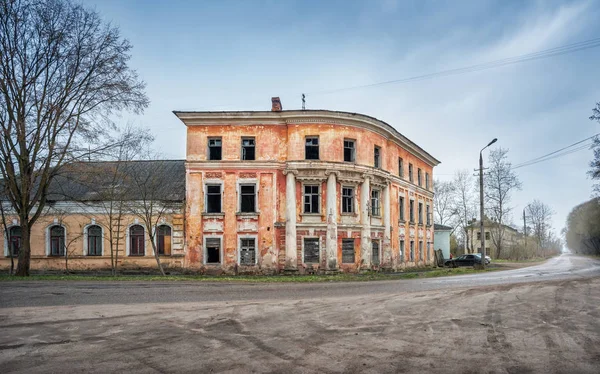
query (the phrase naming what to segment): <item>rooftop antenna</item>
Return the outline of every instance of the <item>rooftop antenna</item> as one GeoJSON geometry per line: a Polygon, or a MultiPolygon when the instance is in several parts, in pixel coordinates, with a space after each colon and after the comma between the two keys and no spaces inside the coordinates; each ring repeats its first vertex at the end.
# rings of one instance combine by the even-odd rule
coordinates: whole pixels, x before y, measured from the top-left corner
{"type": "Polygon", "coordinates": [[[305,110],[305,103],[306,105],[305,99],[305,95],[303,92],[302,97],[302,110],[305,110]]]}

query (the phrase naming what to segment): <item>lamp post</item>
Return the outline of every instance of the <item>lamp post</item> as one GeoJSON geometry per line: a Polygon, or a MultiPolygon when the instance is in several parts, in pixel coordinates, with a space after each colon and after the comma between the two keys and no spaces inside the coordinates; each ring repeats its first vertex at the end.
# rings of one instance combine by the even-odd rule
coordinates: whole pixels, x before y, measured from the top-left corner
{"type": "Polygon", "coordinates": [[[484,223],[484,202],[483,195],[484,197],[483,188],[484,188],[483,181],[483,162],[482,153],[485,149],[493,144],[498,140],[495,137],[489,144],[482,148],[480,152],[479,163],[479,173],[480,195],[480,231],[481,253],[481,265],[484,270],[485,268],[485,263],[486,253],[485,246],[484,223]]]}

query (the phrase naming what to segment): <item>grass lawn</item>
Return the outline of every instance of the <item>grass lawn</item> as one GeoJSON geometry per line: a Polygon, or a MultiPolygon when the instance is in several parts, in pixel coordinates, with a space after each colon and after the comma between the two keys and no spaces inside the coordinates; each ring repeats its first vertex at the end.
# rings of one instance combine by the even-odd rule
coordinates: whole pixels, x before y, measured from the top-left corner
{"type": "MultiPolygon", "coordinates": [[[[17,277],[0,274],[0,281],[99,281],[183,281],[216,282],[257,283],[315,282],[337,282],[391,280],[404,279],[427,278],[479,273],[484,271],[468,267],[461,268],[424,269],[395,273],[387,273],[369,272],[357,274],[349,273],[343,273],[332,275],[251,275],[225,276],[193,275],[169,275],[165,276],[155,275],[128,275],[108,276],[70,274],[58,275],[32,275],[28,277],[17,277]]],[[[501,270],[497,268],[487,268],[485,271],[501,270]]]]}

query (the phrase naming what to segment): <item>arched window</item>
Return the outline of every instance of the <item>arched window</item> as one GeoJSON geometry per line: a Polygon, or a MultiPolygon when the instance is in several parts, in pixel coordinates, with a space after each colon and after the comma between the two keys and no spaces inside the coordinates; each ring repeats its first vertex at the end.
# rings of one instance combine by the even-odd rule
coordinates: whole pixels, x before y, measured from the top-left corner
{"type": "Polygon", "coordinates": [[[171,228],[167,225],[160,225],[157,229],[157,247],[159,255],[171,255],[171,228]]]}
{"type": "Polygon", "coordinates": [[[22,234],[22,230],[20,226],[14,226],[9,229],[8,245],[9,243],[9,256],[12,252],[12,256],[18,256],[21,246],[22,234]]]}
{"type": "Polygon", "coordinates": [[[98,256],[102,255],[102,230],[100,226],[96,225],[92,225],[87,228],[87,239],[88,251],[87,255],[92,256],[98,256]]]}
{"type": "Polygon", "coordinates": [[[65,252],[65,231],[64,227],[57,225],[50,227],[50,256],[64,256],[65,252]]]}
{"type": "Polygon", "coordinates": [[[134,225],[129,228],[130,244],[130,256],[144,256],[145,252],[145,243],[144,228],[139,225],[134,225]]]}

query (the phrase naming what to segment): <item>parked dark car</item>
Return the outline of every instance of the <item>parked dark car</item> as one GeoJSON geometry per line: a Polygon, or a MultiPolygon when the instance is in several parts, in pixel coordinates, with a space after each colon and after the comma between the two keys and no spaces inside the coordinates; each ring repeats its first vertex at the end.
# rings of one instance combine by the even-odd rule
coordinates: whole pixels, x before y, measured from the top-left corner
{"type": "Polygon", "coordinates": [[[465,254],[456,258],[448,260],[443,264],[448,267],[473,266],[477,264],[481,264],[481,256],[479,256],[475,254],[465,254]]]}

